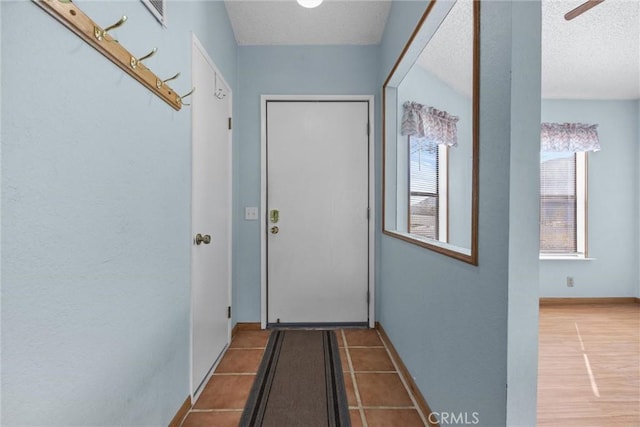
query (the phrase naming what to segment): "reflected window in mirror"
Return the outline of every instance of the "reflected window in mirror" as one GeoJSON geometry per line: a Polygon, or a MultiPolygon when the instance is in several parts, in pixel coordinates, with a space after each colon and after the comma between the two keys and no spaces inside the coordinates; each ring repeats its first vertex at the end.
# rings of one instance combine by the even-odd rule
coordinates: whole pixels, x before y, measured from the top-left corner
{"type": "Polygon", "coordinates": [[[423,139],[417,137],[407,136],[409,148],[409,190],[408,217],[408,232],[424,238],[447,241],[447,152],[446,146],[435,144],[429,144],[423,139]]]}
{"type": "Polygon", "coordinates": [[[430,2],[424,15],[384,85],[383,95],[384,135],[384,151],[383,221],[385,234],[416,244],[472,264],[477,265],[478,152],[479,2],[470,0],[447,1],[439,0],[430,2]]]}

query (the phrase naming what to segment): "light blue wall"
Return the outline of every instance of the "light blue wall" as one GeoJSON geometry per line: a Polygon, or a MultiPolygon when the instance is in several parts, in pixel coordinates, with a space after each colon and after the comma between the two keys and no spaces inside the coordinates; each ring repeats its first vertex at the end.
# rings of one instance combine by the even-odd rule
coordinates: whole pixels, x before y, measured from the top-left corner
{"type": "MultiPolygon", "coordinates": [[[[471,248],[471,205],[472,173],[472,102],[470,98],[457,91],[419,65],[414,65],[402,81],[398,88],[398,119],[400,124],[402,117],[402,105],[407,101],[417,102],[442,110],[459,117],[457,124],[459,146],[449,148],[448,177],[448,200],[449,210],[448,215],[449,243],[458,247],[471,248]]],[[[399,136],[399,141],[406,141],[406,137],[399,136]]]]}
{"type": "Polygon", "coordinates": [[[238,195],[235,206],[235,218],[238,222],[234,241],[236,309],[236,322],[256,322],[260,320],[260,221],[243,221],[244,206],[260,206],[260,166],[261,162],[260,105],[260,96],[264,94],[283,94],[368,95],[377,94],[378,46],[306,46],[262,47],[256,46],[238,48],[238,90],[235,97],[239,111],[235,126],[236,145],[234,153],[237,159],[235,195],[238,195]]]}
{"type": "MultiPolygon", "coordinates": [[[[417,1],[393,1],[385,27],[379,50],[378,81],[379,81],[377,95],[382,96],[382,86],[387,79],[407,41],[425,10],[428,1],[421,0],[417,1]]],[[[381,233],[382,227],[382,159],[382,115],[380,111],[376,116],[376,134],[378,135],[376,147],[376,163],[380,169],[376,171],[376,217],[377,221],[376,228],[376,290],[375,311],[378,322],[382,308],[381,300],[382,290],[382,272],[383,260],[382,241],[388,239],[381,233]]]]}
{"type": "Polygon", "coordinates": [[[571,100],[544,100],[542,104],[542,121],[547,122],[579,122],[597,124],[602,150],[588,155],[588,255],[596,260],[588,261],[540,261],[540,297],[630,297],[638,295],[638,219],[639,215],[638,194],[638,154],[639,146],[638,101],[593,101],[571,100]],[[566,276],[574,277],[574,288],[566,287],[566,276]]]}
{"type": "Polygon", "coordinates": [[[539,165],[541,62],[541,5],[539,1],[513,2],[512,12],[511,124],[509,216],[509,298],[508,303],[507,426],[535,426],[537,410],[538,319],[539,311],[538,285],[539,281],[539,165]]]}
{"type": "MultiPolygon", "coordinates": [[[[539,124],[534,117],[512,133],[512,124],[527,112],[526,102],[539,95],[539,73],[537,83],[511,82],[511,69],[521,72],[528,66],[539,68],[539,25],[539,3],[533,2],[513,14],[511,2],[482,2],[481,32],[480,169],[479,266],[475,267],[387,236],[382,236],[380,264],[381,269],[378,299],[378,317],[433,410],[437,412],[478,412],[481,425],[491,426],[506,425],[508,412],[521,410],[521,414],[510,413],[508,417],[526,425],[535,425],[535,379],[524,378],[525,382],[520,388],[513,373],[518,369],[532,369],[535,373],[536,357],[528,357],[521,363],[507,369],[507,354],[519,345],[527,346],[536,341],[537,321],[529,313],[537,303],[535,290],[510,303],[510,293],[520,291],[528,282],[515,283],[516,278],[529,273],[537,275],[537,217],[525,217],[526,234],[510,236],[510,222],[519,220],[516,215],[530,206],[527,198],[510,200],[510,182],[521,177],[519,167],[537,167],[537,160],[518,157],[537,145],[539,124]],[[530,259],[520,264],[510,262],[510,244],[523,248],[530,259]],[[513,342],[507,342],[508,322],[522,329],[523,339],[514,334],[513,342]],[[507,381],[519,391],[507,407],[507,381]],[[511,154],[511,139],[514,134],[526,137],[511,154]],[[530,49],[512,63],[511,49],[530,49]],[[533,12],[534,22],[526,26],[525,15],[533,12]],[[526,31],[534,31],[531,40],[525,40],[526,31]],[[525,316],[518,315],[521,308],[525,308],[525,316]]],[[[382,82],[392,66],[426,4],[394,2],[381,48],[382,82]]],[[[536,172],[524,175],[524,188],[534,201],[537,197],[536,172]]]]}
{"type": "MultiPolygon", "coordinates": [[[[191,111],[187,108],[177,113],[31,2],[1,2],[2,21],[2,425],[167,425],[189,393],[191,111]]],[[[106,26],[126,13],[130,20],[113,34],[133,53],[142,55],[156,45],[160,51],[145,63],[161,77],[180,71],[183,76],[170,85],[183,94],[190,89],[191,30],[195,32],[234,89],[236,85],[236,45],[223,2],[168,2],[168,29],[163,29],[139,1],[97,2],[77,2],[94,21],[106,26]]]]}

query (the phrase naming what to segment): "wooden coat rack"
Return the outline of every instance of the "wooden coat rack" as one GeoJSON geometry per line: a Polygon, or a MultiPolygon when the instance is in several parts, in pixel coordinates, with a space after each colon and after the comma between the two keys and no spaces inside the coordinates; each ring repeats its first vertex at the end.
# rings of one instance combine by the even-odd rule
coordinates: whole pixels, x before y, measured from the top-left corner
{"type": "Polygon", "coordinates": [[[35,4],[43,9],[111,61],[176,110],[180,110],[183,104],[183,98],[192,94],[195,89],[183,96],[179,95],[165,83],[178,77],[179,73],[163,81],[144,65],[142,61],[156,53],[155,47],[149,54],[139,58],[133,55],[107,32],[118,27],[126,21],[126,15],[115,24],[103,29],[92,20],[69,0],[33,0],[35,4]]]}

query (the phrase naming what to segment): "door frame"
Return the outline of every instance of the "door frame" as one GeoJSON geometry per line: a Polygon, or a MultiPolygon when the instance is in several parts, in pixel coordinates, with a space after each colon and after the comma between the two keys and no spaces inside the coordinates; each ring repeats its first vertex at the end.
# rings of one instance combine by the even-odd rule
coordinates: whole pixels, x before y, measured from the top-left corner
{"type": "MultiPolygon", "coordinates": [[[[191,245],[190,250],[190,305],[189,370],[189,376],[191,403],[193,405],[205,387],[201,387],[194,392],[193,374],[193,292],[191,292],[193,285],[192,277],[193,263],[193,235],[193,202],[194,198],[193,189],[193,151],[194,149],[193,130],[195,126],[194,115],[191,113],[191,150],[190,169],[191,173],[190,182],[191,195],[189,228],[191,245]]],[[[193,54],[196,49],[201,53],[209,65],[216,74],[216,78],[224,84],[229,90],[228,96],[229,110],[229,117],[232,117],[233,109],[233,104],[232,89],[209,55],[207,51],[194,33],[192,31],[191,36],[191,70],[193,70],[194,62],[194,58],[193,54]]],[[[232,232],[233,210],[233,167],[232,154],[233,150],[232,139],[232,130],[230,129],[228,133],[228,140],[229,148],[228,159],[229,171],[228,184],[230,193],[229,218],[227,226],[230,231],[227,253],[233,254],[233,236],[232,232]]],[[[227,286],[227,305],[231,307],[232,293],[232,281],[233,271],[232,266],[233,260],[231,255],[228,261],[229,274],[227,286]]],[[[220,360],[220,356],[214,362],[210,370],[205,377],[201,384],[206,384],[212,375],[216,367],[220,360]]],[[[221,355],[224,353],[231,340],[231,317],[227,321],[227,341],[225,346],[222,351],[221,355]]],[[[191,71],[191,82],[193,88],[193,71],[191,71]]]]}
{"type": "Polygon", "coordinates": [[[267,101],[311,101],[321,101],[350,102],[357,101],[368,102],[369,126],[369,143],[368,147],[369,157],[369,192],[368,197],[369,203],[368,246],[368,288],[369,292],[368,313],[368,324],[372,329],[375,325],[375,225],[376,221],[375,214],[375,168],[374,99],[374,95],[261,95],[261,202],[260,206],[261,256],[261,328],[265,329],[267,325],[267,237],[268,229],[267,192],[267,101]]]}

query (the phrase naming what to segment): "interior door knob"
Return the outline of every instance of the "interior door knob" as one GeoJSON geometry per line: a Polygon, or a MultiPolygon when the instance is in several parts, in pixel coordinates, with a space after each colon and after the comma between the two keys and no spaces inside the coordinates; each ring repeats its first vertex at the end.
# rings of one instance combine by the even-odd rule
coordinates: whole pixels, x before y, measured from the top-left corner
{"type": "Polygon", "coordinates": [[[203,236],[202,234],[198,233],[195,237],[195,241],[196,245],[199,245],[203,243],[206,244],[210,244],[211,240],[211,236],[206,234],[203,236]]]}

